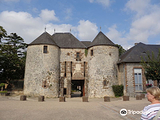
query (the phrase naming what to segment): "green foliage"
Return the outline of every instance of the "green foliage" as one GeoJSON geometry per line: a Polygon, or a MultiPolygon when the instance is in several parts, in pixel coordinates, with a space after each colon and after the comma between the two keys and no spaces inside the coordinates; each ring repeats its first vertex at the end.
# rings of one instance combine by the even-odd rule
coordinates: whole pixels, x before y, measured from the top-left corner
{"type": "Polygon", "coordinates": [[[7,33],[5,29],[1,26],[0,27],[0,41],[1,43],[1,39],[7,35],[7,33]]]}
{"type": "Polygon", "coordinates": [[[5,83],[1,83],[0,86],[0,87],[4,87],[5,85],[5,83]]]}
{"type": "Polygon", "coordinates": [[[88,50],[86,49],[85,49],[85,54],[86,58],[88,54],[88,50]]]}
{"type": "Polygon", "coordinates": [[[7,91],[0,91],[0,93],[7,93],[7,91]]]}
{"type": "Polygon", "coordinates": [[[25,43],[24,42],[23,38],[22,38],[15,33],[11,33],[10,35],[5,35],[0,43],[0,81],[4,81],[8,83],[9,82],[12,80],[17,79],[23,79],[24,77],[25,64],[26,54],[26,50],[27,44],[25,43]]]}
{"type": "Polygon", "coordinates": [[[112,86],[113,90],[113,91],[116,97],[124,96],[123,95],[123,87],[124,89],[123,85],[114,85],[112,86]]]}
{"type": "Polygon", "coordinates": [[[147,55],[145,58],[141,58],[142,60],[141,59],[141,64],[145,70],[145,75],[147,80],[151,79],[152,80],[157,80],[159,84],[160,77],[160,73],[159,75],[160,71],[160,49],[157,56],[156,54],[156,58],[155,55],[153,52],[149,54],[148,52],[147,55]]]}
{"type": "Polygon", "coordinates": [[[123,49],[124,48],[120,45],[116,44],[117,48],[118,46],[119,52],[119,56],[120,56],[127,50],[123,49]]]}

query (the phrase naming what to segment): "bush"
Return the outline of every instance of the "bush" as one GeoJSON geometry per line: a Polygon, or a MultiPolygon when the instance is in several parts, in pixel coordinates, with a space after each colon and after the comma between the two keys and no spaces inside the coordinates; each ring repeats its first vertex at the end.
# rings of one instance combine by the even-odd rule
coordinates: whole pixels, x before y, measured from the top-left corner
{"type": "Polygon", "coordinates": [[[1,83],[0,86],[0,87],[4,87],[5,85],[5,83],[1,83]]]}
{"type": "Polygon", "coordinates": [[[0,91],[0,93],[7,93],[7,91],[0,91]]]}
{"type": "Polygon", "coordinates": [[[114,85],[112,86],[113,90],[113,91],[116,97],[124,96],[123,95],[123,87],[124,89],[123,85],[114,85]]]}

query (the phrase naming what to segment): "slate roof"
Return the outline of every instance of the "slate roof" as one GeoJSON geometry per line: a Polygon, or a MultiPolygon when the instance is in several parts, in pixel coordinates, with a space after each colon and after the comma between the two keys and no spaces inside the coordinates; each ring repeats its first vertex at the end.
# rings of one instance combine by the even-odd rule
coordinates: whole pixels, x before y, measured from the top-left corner
{"type": "Polygon", "coordinates": [[[76,49],[77,48],[84,49],[87,47],[82,43],[70,33],[56,33],[52,35],[52,37],[56,43],[60,48],[75,48],[76,49]]]}
{"type": "Polygon", "coordinates": [[[86,47],[90,46],[91,42],[92,41],[81,41],[86,47]]]}
{"type": "Polygon", "coordinates": [[[147,54],[150,54],[151,56],[152,52],[153,52],[156,58],[157,54],[158,55],[160,47],[160,45],[147,45],[142,43],[138,43],[138,44],[134,46],[128,50],[123,54],[120,56],[120,60],[119,60],[118,64],[121,63],[137,63],[141,62],[142,56],[145,60],[145,56],[147,56],[147,54]]]}
{"type": "Polygon", "coordinates": [[[38,45],[43,44],[52,45],[56,45],[57,47],[57,45],[54,41],[52,37],[49,33],[45,32],[43,33],[37,38],[32,42],[28,45],[38,45]]]}
{"type": "Polygon", "coordinates": [[[100,31],[93,41],[92,42],[90,46],[89,47],[101,45],[107,45],[112,46],[116,46],[111,40],[100,31]]]}

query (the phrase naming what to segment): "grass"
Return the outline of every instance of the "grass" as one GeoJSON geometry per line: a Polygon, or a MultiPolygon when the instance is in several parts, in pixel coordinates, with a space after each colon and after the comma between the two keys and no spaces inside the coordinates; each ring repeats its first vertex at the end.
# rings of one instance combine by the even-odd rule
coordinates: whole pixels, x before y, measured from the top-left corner
{"type": "Polygon", "coordinates": [[[0,93],[7,93],[7,91],[0,91],[0,93]]]}

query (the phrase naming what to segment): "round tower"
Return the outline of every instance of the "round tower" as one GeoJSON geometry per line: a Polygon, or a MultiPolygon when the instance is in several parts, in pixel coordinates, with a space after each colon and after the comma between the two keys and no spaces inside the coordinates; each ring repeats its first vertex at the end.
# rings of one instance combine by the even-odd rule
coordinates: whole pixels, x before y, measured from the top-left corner
{"type": "Polygon", "coordinates": [[[117,63],[119,54],[118,49],[114,43],[101,32],[99,32],[99,33],[95,38],[89,47],[88,52],[88,77],[89,81],[88,88],[88,96],[92,98],[93,97],[103,97],[107,95],[108,96],[114,96],[113,90],[112,89],[112,85],[117,84],[118,84],[117,75],[117,63]]]}
{"type": "Polygon", "coordinates": [[[24,86],[24,94],[32,96],[35,96],[42,95],[50,97],[58,97],[59,85],[59,61],[59,48],[56,44],[51,36],[51,35],[46,32],[45,32],[42,34],[30,44],[29,45],[27,49],[27,54],[25,71],[24,86]]]}

